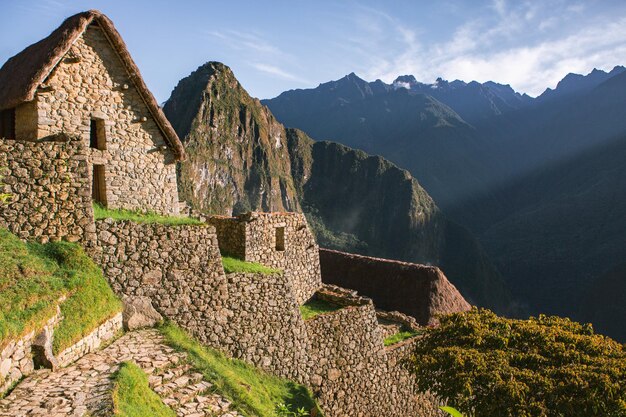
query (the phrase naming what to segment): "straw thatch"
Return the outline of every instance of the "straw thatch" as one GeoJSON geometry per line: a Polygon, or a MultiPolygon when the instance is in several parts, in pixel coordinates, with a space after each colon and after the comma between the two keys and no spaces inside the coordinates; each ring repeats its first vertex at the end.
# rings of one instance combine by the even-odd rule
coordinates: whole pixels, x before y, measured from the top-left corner
{"type": "Polygon", "coordinates": [[[70,17],[63,22],[61,26],[54,31],[46,38],[30,46],[7,61],[0,69],[0,110],[11,108],[34,99],[38,86],[43,83],[54,68],[68,51],[76,39],[81,36],[90,24],[98,24],[104,32],[126,68],[130,79],[139,92],[175,154],[180,161],[184,158],[184,148],[177,135],[143,80],[138,68],[132,59],[124,42],[109,18],[97,10],[90,10],[70,17]]]}

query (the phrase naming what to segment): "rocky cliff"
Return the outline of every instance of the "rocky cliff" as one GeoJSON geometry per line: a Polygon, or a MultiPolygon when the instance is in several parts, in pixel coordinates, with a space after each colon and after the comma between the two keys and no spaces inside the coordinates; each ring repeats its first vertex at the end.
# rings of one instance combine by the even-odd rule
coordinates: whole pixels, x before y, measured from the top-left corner
{"type": "Polygon", "coordinates": [[[163,109],[185,144],[189,159],[181,165],[180,186],[181,196],[196,209],[210,213],[233,214],[250,209],[264,211],[304,211],[322,246],[373,256],[438,265],[470,302],[505,311],[510,299],[498,273],[488,261],[480,246],[466,230],[447,220],[427,193],[410,174],[381,157],[375,157],[335,143],[314,141],[301,131],[285,128],[276,121],[269,110],[247,94],[228,67],[212,62],[202,66],[179,83],[163,109]]]}
{"type": "Polygon", "coordinates": [[[285,129],[259,101],[250,97],[241,86],[229,68],[219,63],[210,61],[179,82],[163,109],[169,118],[188,151],[188,159],[180,165],[179,186],[180,196],[199,210],[222,214],[241,213],[252,210],[269,211],[299,211],[299,205],[291,179],[285,129]]]}

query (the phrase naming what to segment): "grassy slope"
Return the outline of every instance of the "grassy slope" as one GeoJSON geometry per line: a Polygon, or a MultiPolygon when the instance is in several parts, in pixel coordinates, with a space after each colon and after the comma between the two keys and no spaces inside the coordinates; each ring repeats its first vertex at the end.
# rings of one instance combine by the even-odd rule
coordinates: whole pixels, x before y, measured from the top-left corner
{"type": "Polygon", "coordinates": [[[142,369],[134,363],[130,362],[123,362],[114,377],[115,380],[113,393],[114,409],[114,416],[121,417],[143,417],[147,416],[158,417],[175,417],[176,413],[170,408],[162,402],[161,398],[153,391],[150,388],[148,384],[148,378],[142,369]]]}
{"type": "Polygon", "coordinates": [[[273,417],[277,415],[276,411],[279,404],[285,404],[292,412],[301,407],[307,410],[317,409],[318,416],[322,415],[316,403],[311,394],[305,387],[290,381],[272,376],[261,371],[256,368],[241,361],[227,358],[222,354],[212,349],[203,346],[191,338],[182,330],[172,324],[168,323],[161,327],[168,344],[174,348],[188,353],[193,366],[204,375],[205,379],[213,384],[217,392],[231,400],[234,406],[244,414],[262,417],[273,417]]]}
{"type": "Polygon", "coordinates": [[[194,218],[182,216],[166,216],[160,215],[150,212],[143,213],[138,211],[134,211],[122,209],[107,209],[98,204],[94,204],[94,215],[96,220],[100,219],[111,218],[120,221],[128,220],[140,223],[156,223],[174,226],[179,225],[203,225],[204,223],[194,218]]]}
{"type": "Polygon", "coordinates": [[[282,273],[280,269],[274,269],[264,266],[260,264],[251,262],[247,262],[242,260],[225,256],[227,257],[222,257],[222,261],[224,269],[226,273],[259,273],[267,275],[278,273],[282,273]]]}
{"type": "Polygon", "coordinates": [[[108,285],[99,268],[95,265],[78,245],[64,242],[57,242],[45,244],[25,243],[4,229],[0,229],[0,346],[33,330],[41,328],[46,321],[56,313],[56,308],[59,298],[66,296],[66,301],[62,303],[61,310],[64,318],[55,330],[54,350],[58,352],[70,346],[121,309],[121,305],[108,285]]]}
{"type": "Polygon", "coordinates": [[[309,301],[300,307],[300,311],[304,320],[310,319],[320,314],[336,311],[342,308],[326,301],[314,299],[309,301]]]}

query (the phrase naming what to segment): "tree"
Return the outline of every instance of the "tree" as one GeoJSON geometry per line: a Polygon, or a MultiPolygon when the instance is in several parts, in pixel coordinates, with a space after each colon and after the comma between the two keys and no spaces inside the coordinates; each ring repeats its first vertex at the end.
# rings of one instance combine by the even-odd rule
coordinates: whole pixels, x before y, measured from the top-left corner
{"type": "Polygon", "coordinates": [[[541,316],[524,320],[513,320],[500,317],[488,310],[475,308],[468,312],[442,316],[440,327],[432,329],[418,342],[412,362],[420,391],[432,391],[443,400],[468,414],[483,417],[626,417],[626,350],[624,346],[606,337],[594,334],[591,324],[583,325],[565,318],[541,316]]]}

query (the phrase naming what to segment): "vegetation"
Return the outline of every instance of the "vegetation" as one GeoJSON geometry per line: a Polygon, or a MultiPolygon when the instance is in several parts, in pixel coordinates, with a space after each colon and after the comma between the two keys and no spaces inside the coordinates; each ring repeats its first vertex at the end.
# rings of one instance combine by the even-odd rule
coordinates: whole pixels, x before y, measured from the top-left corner
{"type": "Polygon", "coordinates": [[[487,310],[475,308],[471,311],[442,317],[440,328],[431,329],[417,344],[413,364],[420,389],[432,391],[445,401],[455,404],[474,415],[489,417],[579,417],[625,417],[626,413],[626,353],[624,346],[606,337],[594,334],[591,326],[576,323],[564,318],[541,316],[524,320],[504,319],[487,310]]]}
{"type": "Polygon", "coordinates": [[[247,262],[242,260],[231,257],[226,256],[222,258],[222,262],[224,269],[226,273],[258,273],[266,275],[269,275],[283,272],[279,269],[275,269],[264,266],[260,264],[251,262],[247,262]]]}
{"type": "Polygon", "coordinates": [[[181,225],[203,225],[204,223],[197,219],[184,216],[165,216],[150,212],[144,212],[122,209],[108,209],[99,204],[94,203],[94,216],[96,220],[100,219],[111,218],[117,221],[131,221],[139,223],[155,223],[174,226],[181,225]]]}
{"type": "Polygon", "coordinates": [[[304,320],[310,319],[320,314],[336,311],[342,307],[323,300],[313,299],[300,306],[300,311],[304,320]]]}
{"type": "Polygon", "coordinates": [[[389,336],[384,339],[384,345],[387,346],[393,345],[413,337],[419,334],[420,332],[414,330],[408,329],[404,329],[399,332],[395,334],[389,336]]]}
{"type": "Polygon", "coordinates": [[[290,381],[269,375],[242,361],[227,358],[219,352],[203,346],[191,338],[181,329],[170,323],[166,323],[160,328],[168,344],[179,351],[185,351],[190,357],[192,365],[204,375],[205,380],[211,382],[217,392],[229,399],[238,410],[245,414],[263,417],[276,417],[291,416],[286,412],[297,413],[299,409],[307,410],[307,414],[292,414],[296,416],[307,416],[309,410],[315,410],[317,416],[322,416],[321,411],[310,393],[305,387],[290,381]]]}
{"type": "Polygon", "coordinates": [[[441,410],[449,414],[453,417],[464,417],[462,413],[455,409],[451,407],[445,406],[439,408],[441,409],[441,410]]]}
{"type": "Polygon", "coordinates": [[[79,245],[65,242],[54,242],[46,244],[24,243],[5,229],[0,229],[0,347],[10,340],[42,327],[48,319],[56,314],[56,307],[61,297],[67,297],[60,307],[64,318],[55,331],[54,348],[57,352],[71,345],[121,309],[121,305],[108,285],[100,270],[84,252],[79,245]]]}
{"type": "Polygon", "coordinates": [[[161,398],[153,391],[150,388],[148,384],[148,378],[142,369],[134,363],[130,362],[123,362],[114,376],[113,401],[114,403],[114,416],[121,417],[143,417],[147,416],[156,417],[175,417],[176,413],[170,408],[162,402],[161,398]]]}

